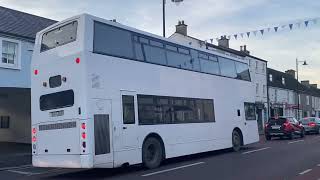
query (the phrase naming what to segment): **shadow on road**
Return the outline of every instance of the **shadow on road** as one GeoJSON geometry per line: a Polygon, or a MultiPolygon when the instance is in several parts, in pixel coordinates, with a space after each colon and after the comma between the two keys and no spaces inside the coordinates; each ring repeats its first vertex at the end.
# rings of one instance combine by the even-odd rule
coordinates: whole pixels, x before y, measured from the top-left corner
{"type": "MultiPolygon", "coordinates": [[[[132,173],[136,173],[147,170],[146,168],[145,168],[141,165],[133,165],[135,166],[124,167],[112,169],[98,169],[80,170],[76,172],[66,173],[48,177],[44,179],[98,179],[116,177],[124,176],[132,173]]],[[[182,164],[189,161],[198,161],[202,159],[214,156],[218,156],[226,154],[233,152],[231,149],[223,149],[225,150],[221,150],[191,155],[168,159],[163,162],[161,168],[166,168],[166,166],[173,166],[176,164],[182,164]]],[[[244,150],[250,149],[254,148],[245,147],[244,150]]]]}

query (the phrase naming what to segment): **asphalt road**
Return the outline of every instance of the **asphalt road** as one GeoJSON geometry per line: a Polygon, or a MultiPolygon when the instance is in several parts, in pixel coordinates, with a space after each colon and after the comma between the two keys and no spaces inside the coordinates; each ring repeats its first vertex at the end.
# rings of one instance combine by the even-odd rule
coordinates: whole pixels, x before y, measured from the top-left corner
{"type": "Polygon", "coordinates": [[[284,140],[278,139],[266,142],[263,139],[261,142],[246,147],[240,152],[233,152],[226,150],[212,152],[166,160],[163,165],[159,168],[151,170],[147,170],[140,166],[133,166],[125,168],[111,169],[94,169],[90,170],[68,169],[46,168],[36,168],[29,165],[10,167],[0,169],[0,179],[16,179],[18,178],[29,179],[111,179],[115,180],[126,179],[132,180],[137,179],[153,180],[158,179],[173,180],[180,179],[189,180],[199,179],[203,180],[207,179],[230,180],[238,179],[243,180],[320,180],[320,136],[314,135],[308,135],[304,139],[284,140]]]}

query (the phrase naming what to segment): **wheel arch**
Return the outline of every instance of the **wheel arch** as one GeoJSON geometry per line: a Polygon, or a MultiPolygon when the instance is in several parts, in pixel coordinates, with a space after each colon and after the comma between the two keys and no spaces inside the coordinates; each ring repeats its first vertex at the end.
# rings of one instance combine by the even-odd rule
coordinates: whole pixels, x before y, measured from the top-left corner
{"type": "Polygon", "coordinates": [[[241,144],[243,147],[244,143],[244,139],[242,131],[239,127],[235,127],[232,132],[237,131],[239,134],[241,138],[241,144]]]}
{"type": "Polygon", "coordinates": [[[153,132],[151,133],[150,133],[145,137],[143,141],[142,146],[142,148],[144,144],[147,139],[152,137],[158,139],[160,142],[162,146],[163,150],[163,159],[166,159],[166,150],[165,145],[162,138],[158,133],[153,132]]]}

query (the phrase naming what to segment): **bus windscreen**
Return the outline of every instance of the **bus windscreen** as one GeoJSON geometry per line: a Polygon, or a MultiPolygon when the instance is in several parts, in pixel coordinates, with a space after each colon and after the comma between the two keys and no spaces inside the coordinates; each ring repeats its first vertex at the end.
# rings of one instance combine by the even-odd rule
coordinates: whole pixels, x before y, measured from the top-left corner
{"type": "Polygon", "coordinates": [[[63,91],[49,94],[43,95],[40,98],[40,107],[41,111],[56,109],[61,108],[74,106],[74,94],[73,90],[66,90],[68,91],[63,91]]]}
{"type": "Polygon", "coordinates": [[[44,33],[42,37],[41,48],[41,52],[42,52],[67,44],[76,40],[77,32],[77,25],[78,25],[77,21],[73,21],[73,22],[67,24],[49,31],[44,33]]]}

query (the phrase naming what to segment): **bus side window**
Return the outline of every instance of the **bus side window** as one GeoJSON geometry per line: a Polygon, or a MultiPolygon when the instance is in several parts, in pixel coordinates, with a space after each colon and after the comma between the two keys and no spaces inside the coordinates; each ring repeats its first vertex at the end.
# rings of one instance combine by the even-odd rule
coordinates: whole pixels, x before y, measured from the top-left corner
{"type": "Polygon", "coordinates": [[[123,123],[126,124],[135,124],[135,119],[134,102],[134,96],[127,95],[123,95],[122,98],[123,115],[123,123]]]}

